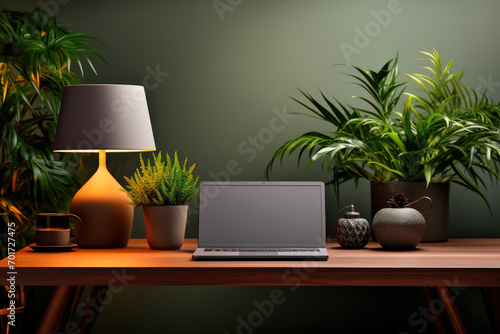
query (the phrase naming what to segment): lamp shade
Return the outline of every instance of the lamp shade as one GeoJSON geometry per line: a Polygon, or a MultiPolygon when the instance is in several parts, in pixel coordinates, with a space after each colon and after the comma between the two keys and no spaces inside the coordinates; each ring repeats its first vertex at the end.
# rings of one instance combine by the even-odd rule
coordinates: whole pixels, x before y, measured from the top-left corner
{"type": "Polygon", "coordinates": [[[129,85],[101,84],[86,84],[84,85],[73,85],[64,87],[63,96],[53,149],[56,152],[97,152],[104,149],[108,152],[119,151],[152,151],[156,149],[147,105],[145,92],[143,86],[129,85]]]}

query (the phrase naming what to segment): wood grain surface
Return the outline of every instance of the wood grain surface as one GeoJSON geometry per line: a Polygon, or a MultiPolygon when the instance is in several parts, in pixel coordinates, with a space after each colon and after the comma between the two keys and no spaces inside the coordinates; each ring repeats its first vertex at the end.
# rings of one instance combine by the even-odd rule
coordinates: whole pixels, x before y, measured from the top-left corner
{"type": "MultiPolygon", "coordinates": [[[[370,242],[366,248],[357,250],[343,249],[333,240],[328,243],[329,261],[194,261],[191,256],[197,245],[197,239],[187,239],[180,250],[150,250],[145,239],[131,239],[127,248],[107,249],[87,249],[77,248],[71,252],[57,253],[37,253],[28,247],[16,253],[15,264],[16,285],[44,286],[65,285],[77,286],[100,285],[196,285],[299,286],[330,286],[334,285],[353,286],[500,286],[500,239],[454,239],[441,243],[422,243],[413,251],[385,251],[375,242],[370,242]]],[[[0,278],[4,283],[11,275],[7,265],[7,258],[0,261],[0,278]]]]}

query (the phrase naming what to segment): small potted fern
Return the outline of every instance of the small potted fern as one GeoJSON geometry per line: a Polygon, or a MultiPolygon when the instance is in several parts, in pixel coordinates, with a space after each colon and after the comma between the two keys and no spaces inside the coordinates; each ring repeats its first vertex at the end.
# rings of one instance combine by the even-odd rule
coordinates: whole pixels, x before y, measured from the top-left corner
{"type": "Polygon", "coordinates": [[[131,204],[135,207],[142,206],[144,215],[145,227],[148,244],[151,249],[179,249],[182,245],[184,240],[188,208],[188,203],[199,193],[198,177],[194,178],[192,173],[195,167],[195,163],[187,169],[187,157],[181,167],[176,151],[172,161],[166,153],[166,162],[162,160],[161,151],[156,157],[153,153],[154,166],[148,159],[147,165],[140,154],[140,167],[131,178],[125,177],[128,184],[125,191],[131,200],[131,204]]]}

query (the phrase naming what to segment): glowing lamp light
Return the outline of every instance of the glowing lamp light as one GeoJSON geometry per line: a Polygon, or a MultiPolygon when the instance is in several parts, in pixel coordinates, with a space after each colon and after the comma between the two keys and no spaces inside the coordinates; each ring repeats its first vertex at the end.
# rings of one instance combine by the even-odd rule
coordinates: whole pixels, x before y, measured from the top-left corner
{"type": "Polygon", "coordinates": [[[99,153],[99,166],[96,172],[75,195],[71,204],[71,211],[82,219],[84,227],[76,241],[78,247],[91,248],[107,248],[126,247],[130,238],[133,221],[133,207],[128,203],[129,199],[121,186],[108,171],[106,165],[106,152],[126,152],[155,151],[156,149],[144,90],[143,86],[127,85],[90,84],[68,86],[64,88],[63,96],[53,149],[56,152],[64,152],[99,153]]]}

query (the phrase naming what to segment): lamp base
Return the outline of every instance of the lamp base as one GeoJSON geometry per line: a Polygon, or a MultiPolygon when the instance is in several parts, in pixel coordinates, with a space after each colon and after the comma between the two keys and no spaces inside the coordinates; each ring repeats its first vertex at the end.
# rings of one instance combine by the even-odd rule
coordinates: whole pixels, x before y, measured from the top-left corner
{"type": "Polygon", "coordinates": [[[79,236],[73,241],[81,248],[113,248],[126,247],[130,238],[133,222],[134,208],[128,203],[130,200],[119,183],[113,177],[108,171],[105,165],[105,156],[103,157],[100,151],[100,158],[99,167],[97,171],[77,193],[74,197],[71,204],[71,212],[81,218],[83,222],[82,230],[79,236]]]}

